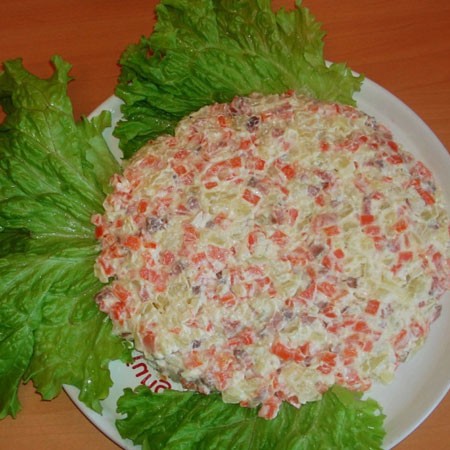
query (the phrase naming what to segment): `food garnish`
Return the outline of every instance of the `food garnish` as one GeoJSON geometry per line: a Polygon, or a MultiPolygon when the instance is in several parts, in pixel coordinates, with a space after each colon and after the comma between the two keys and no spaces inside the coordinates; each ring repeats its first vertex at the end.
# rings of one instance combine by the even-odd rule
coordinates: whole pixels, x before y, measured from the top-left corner
{"type": "Polygon", "coordinates": [[[105,195],[110,190],[108,178],[120,168],[102,137],[102,131],[110,125],[110,115],[106,112],[91,120],[74,121],[71,104],[67,94],[70,65],[57,56],[52,60],[55,71],[49,79],[40,79],[27,71],[20,60],[7,61],[0,76],[0,101],[7,117],[0,126],[0,400],[0,417],[16,416],[20,409],[17,391],[21,383],[31,381],[44,399],[50,400],[59,394],[64,383],[80,388],[79,399],[96,411],[101,411],[100,400],[106,397],[112,384],[108,367],[110,360],[130,358],[130,346],[113,334],[111,325],[92,300],[101,285],[94,276],[92,269],[98,250],[90,219],[91,213],[100,212],[105,195]]]}

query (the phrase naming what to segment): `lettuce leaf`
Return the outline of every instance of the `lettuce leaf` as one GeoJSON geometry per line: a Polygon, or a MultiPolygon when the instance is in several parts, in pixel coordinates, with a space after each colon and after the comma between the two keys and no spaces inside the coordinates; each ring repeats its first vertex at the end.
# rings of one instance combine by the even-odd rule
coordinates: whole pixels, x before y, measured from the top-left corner
{"type": "Polygon", "coordinates": [[[102,137],[102,132],[110,123],[109,113],[104,113],[91,120],[74,121],[70,99],[67,95],[70,65],[57,56],[52,59],[55,71],[49,79],[39,79],[25,70],[20,59],[6,62],[0,76],[0,104],[7,116],[0,125],[0,418],[10,415],[15,416],[20,409],[17,393],[20,383],[31,380],[44,399],[54,398],[66,383],[80,388],[80,399],[93,409],[100,411],[100,400],[107,396],[111,382],[108,366],[110,360],[129,358],[129,350],[121,340],[113,335],[111,322],[97,308],[93,298],[101,287],[92,270],[98,250],[90,215],[102,211],[102,204],[109,187],[109,177],[120,168],[102,137]]]}
{"type": "Polygon", "coordinates": [[[289,12],[283,9],[273,13],[270,0],[162,0],[156,9],[158,19],[152,34],[127,48],[120,59],[121,72],[115,94],[125,102],[122,108],[124,119],[120,121],[115,131],[125,156],[129,156],[147,141],[163,133],[171,133],[181,118],[207,104],[230,101],[234,96],[258,92],[266,94],[283,92],[289,89],[306,92],[320,99],[353,104],[352,94],[361,87],[362,76],[355,77],[344,64],[327,65],[323,56],[323,33],[319,24],[300,1],[296,1],[296,9],[289,12]]]}
{"type": "Polygon", "coordinates": [[[380,449],[385,433],[383,429],[384,416],[374,400],[361,400],[361,395],[336,387],[326,392],[321,401],[308,403],[297,409],[285,403],[274,420],[265,420],[258,417],[255,409],[244,408],[233,404],[224,404],[219,394],[205,395],[193,392],[181,392],[167,390],[160,394],[156,394],[144,386],[139,386],[134,392],[127,388],[118,402],[118,412],[126,416],[116,422],[117,428],[123,438],[129,438],[136,444],[142,445],[143,450],[151,449],[178,450],[225,449],[241,450],[253,449],[264,450],[321,450],[340,449],[363,450],[380,449]]]}

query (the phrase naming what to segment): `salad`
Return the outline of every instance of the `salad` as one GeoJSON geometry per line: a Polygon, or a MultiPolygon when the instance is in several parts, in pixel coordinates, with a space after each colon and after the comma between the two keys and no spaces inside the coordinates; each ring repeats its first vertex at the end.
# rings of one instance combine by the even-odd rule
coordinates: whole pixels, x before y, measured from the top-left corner
{"type": "MultiPolygon", "coordinates": [[[[111,174],[121,170],[108,156],[99,134],[108,123],[107,113],[92,121],[85,120],[75,124],[71,118],[70,104],[65,93],[68,65],[56,57],[54,61],[57,69],[52,80],[38,80],[25,72],[18,62],[8,63],[1,79],[3,106],[9,118],[2,126],[2,148],[2,160],[2,192],[7,192],[7,201],[2,203],[2,232],[4,255],[2,270],[3,290],[2,297],[9,300],[2,304],[2,351],[3,361],[14,361],[14,365],[6,364],[5,378],[9,383],[1,395],[3,412],[16,414],[19,408],[15,394],[19,379],[32,380],[47,399],[58,393],[62,382],[80,386],[82,399],[99,410],[98,399],[105,395],[108,387],[107,361],[119,358],[129,359],[129,348],[111,334],[111,325],[88,301],[99,286],[86,269],[98,253],[87,214],[101,212],[101,203],[109,189],[107,180],[111,174]],[[71,356],[74,370],[64,374],[63,360],[67,362],[67,351],[76,333],[78,340],[93,348],[91,342],[96,342],[100,351],[71,356]],[[12,94],[24,80],[38,103],[32,107],[12,94]],[[26,182],[21,174],[30,171],[43,174],[40,189],[36,189],[35,182],[26,182]],[[55,341],[60,336],[61,352],[54,353],[54,359],[47,362],[46,346],[55,341]],[[39,132],[22,133],[23,128],[37,123],[46,125],[38,128],[39,132]],[[16,293],[7,289],[19,280],[24,288],[16,293]],[[34,140],[45,150],[45,156],[32,149],[34,140]],[[37,98],[36,92],[48,92],[47,98],[37,98]],[[33,286],[33,298],[25,294],[29,291],[26,286],[33,286]],[[81,178],[83,189],[76,189],[74,179],[78,184],[81,178]],[[34,257],[34,265],[30,268],[29,255],[34,257]],[[60,109],[48,107],[60,102],[60,109]],[[49,129],[58,129],[58,133],[48,133],[49,129]],[[15,191],[6,191],[13,185],[15,191]],[[64,236],[64,243],[57,240],[64,236]],[[56,220],[48,218],[55,214],[56,220]],[[30,270],[16,270],[26,267],[30,270]]],[[[116,92],[125,99],[125,120],[117,129],[125,152],[129,155],[146,139],[145,130],[170,131],[179,118],[198,107],[198,96],[176,105],[177,95],[163,90],[164,102],[151,101],[151,105],[167,105],[168,110],[144,110],[143,90],[154,96],[164,72],[170,74],[170,67],[159,73],[157,67],[153,73],[144,63],[140,70],[147,73],[141,80],[134,79],[133,68],[139,67],[132,58],[152,66],[154,61],[145,61],[148,43],[140,45],[124,54],[122,83],[116,92]],[[152,82],[144,82],[147,74],[152,82]]],[[[316,65],[317,73],[329,74],[330,84],[323,77],[315,94],[327,96],[340,79],[346,96],[359,84],[341,65],[327,73],[322,59],[316,65]]],[[[171,21],[178,15],[170,16],[169,9],[160,8],[160,34],[156,33],[151,47],[173,55],[172,62],[181,56],[171,46],[171,21]]],[[[376,409],[373,404],[360,405],[353,397],[338,391],[333,393],[337,408],[344,404],[346,412],[358,405],[371,415],[376,409]]],[[[133,410],[134,396],[128,392],[120,406],[125,413],[133,410]]],[[[312,53],[322,50],[315,34],[311,40],[315,43],[308,57],[309,64],[313,62],[312,53]]],[[[179,392],[158,397],[158,402],[171,398],[180,403],[179,392]]],[[[206,96],[210,101],[227,89],[223,86],[206,96]]],[[[154,402],[147,392],[141,391],[142,401],[154,402]]],[[[192,86],[180,85],[174,91],[192,91],[192,86]]],[[[209,2],[198,2],[211,13],[209,2]]],[[[207,401],[221,406],[212,395],[207,401]]],[[[181,9],[188,5],[183,2],[176,2],[181,9]]],[[[311,18],[302,10],[303,20],[311,18]]],[[[132,427],[128,427],[128,436],[132,435],[132,427]]],[[[186,32],[187,41],[193,37],[186,32]]],[[[266,8],[267,18],[271,17],[266,8]]]]}
{"type": "Polygon", "coordinates": [[[113,192],[105,198],[103,214],[92,217],[102,248],[94,268],[99,279],[107,284],[95,298],[100,309],[110,315],[117,333],[133,341],[159,373],[202,393],[221,392],[223,401],[249,407],[261,406],[257,415],[272,420],[284,401],[296,407],[319,398],[335,383],[355,391],[367,391],[373,381],[390,382],[398,365],[423,343],[432,322],[441,314],[440,298],[447,289],[448,217],[430,171],[395,142],[391,133],[371,117],[351,107],[332,102],[322,102],[291,91],[280,95],[237,97],[230,103],[209,105],[181,120],[174,135],[162,136],[141,148],[127,163],[122,176],[112,177],[113,192]]]}

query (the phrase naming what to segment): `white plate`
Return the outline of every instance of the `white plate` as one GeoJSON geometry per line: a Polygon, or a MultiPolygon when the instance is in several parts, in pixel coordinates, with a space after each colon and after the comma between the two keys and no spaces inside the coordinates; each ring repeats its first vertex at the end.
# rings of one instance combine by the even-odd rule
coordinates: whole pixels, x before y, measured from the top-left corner
{"type": "MultiPolygon", "coordinates": [[[[386,386],[376,385],[366,394],[379,402],[387,416],[385,426],[387,433],[384,444],[385,449],[392,448],[419,426],[445,396],[450,386],[450,306],[450,296],[448,293],[442,300],[443,307],[441,317],[433,325],[429,336],[423,348],[406,363],[399,367],[394,381],[386,386]]],[[[450,158],[448,152],[430,129],[411,109],[390,93],[372,81],[366,79],[356,99],[360,109],[373,116],[392,131],[396,140],[423,162],[432,170],[443,189],[448,206],[450,202],[450,158]]],[[[82,412],[103,432],[119,445],[126,449],[139,449],[131,443],[121,438],[114,425],[119,416],[116,412],[116,403],[125,387],[134,387],[142,383],[154,390],[159,390],[166,387],[142,360],[139,359],[129,366],[116,362],[110,365],[113,384],[110,395],[103,403],[103,415],[96,414],[78,400],[78,390],[66,385],[65,390],[82,412]]],[[[103,110],[111,110],[114,124],[120,117],[120,100],[113,96],[98,107],[91,115],[97,115],[103,110]]],[[[106,138],[114,154],[120,155],[116,139],[112,135],[112,128],[106,131],[106,138]]]]}

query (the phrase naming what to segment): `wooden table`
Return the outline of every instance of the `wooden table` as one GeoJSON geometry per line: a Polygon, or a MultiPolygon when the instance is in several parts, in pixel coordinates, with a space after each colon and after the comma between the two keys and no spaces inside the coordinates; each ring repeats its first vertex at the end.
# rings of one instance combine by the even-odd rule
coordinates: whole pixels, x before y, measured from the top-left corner
{"type": "MultiPolygon", "coordinates": [[[[430,126],[448,149],[450,149],[450,4],[447,0],[420,1],[415,0],[304,0],[304,5],[309,7],[327,32],[325,51],[328,60],[345,61],[353,68],[385,87],[415,110],[430,126]]],[[[104,100],[112,94],[119,71],[117,61],[125,46],[150,33],[154,20],[153,8],[156,2],[148,0],[0,0],[0,61],[21,56],[27,68],[38,75],[47,77],[51,72],[48,61],[52,54],[59,54],[73,65],[72,75],[76,80],[70,84],[69,93],[73,102],[75,116],[86,115],[104,100]]],[[[15,420],[8,418],[0,422],[0,448],[17,450],[88,449],[105,450],[118,448],[86,419],[64,393],[51,402],[42,402],[30,384],[21,388],[20,396],[24,409],[15,420]]],[[[442,450],[450,448],[449,418],[450,414],[450,397],[448,394],[441,404],[419,428],[398,446],[399,450],[429,449],[442,450]]],[[[276,1],[275,5],[292,5],[293,1],[276,1]]]]}

